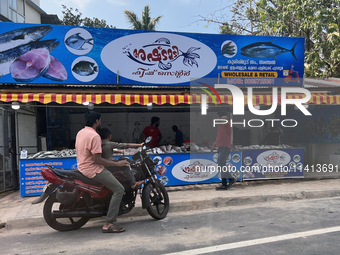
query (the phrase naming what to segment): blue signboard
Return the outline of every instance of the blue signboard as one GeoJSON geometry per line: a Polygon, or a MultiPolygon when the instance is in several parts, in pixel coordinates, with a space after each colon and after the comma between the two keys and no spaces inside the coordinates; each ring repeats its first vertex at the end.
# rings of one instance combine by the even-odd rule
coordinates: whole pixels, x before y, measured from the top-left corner
{"type": "Polygon", "coordinates": [[[294,148],[290,149],[283,149],[261,150],[244,150],[242,153],[242,166],[243,180],[264,179],[291,178],[303,178],[304,164],[304,148],[294,148]]]}
{"type": "MultiPolygon", "coordinates": [[[[210,183],[221,182],[220,175],[217,166],[217,153],[193,153],[189,154],[162,154],[150,157],[154,160],[159,160],[159,164],[155,167],[162,174],[158,176],[164,186],[188,185],[189,184],[210,183]]],[[[232,152],[227,160],[226,165],[229,166],[240,173],[238,181],[242,180],[240,169],[241,169],[241,152],[232,152]]]]}
{"type": "Polygon", "coordinates": [[[41,195],[44,187],[47,182],[41,175],[41,170],[46,167],[43,165],[47,164],[54,167],[68,169],[76,169],[76,158],[74,157],[72,158],[59,158],[51,159],[53,158],[45,159],[30,159],[20,160],[20,194],[23,198],[23,196],[32,196],[41,195]]]}
{"type": "MultiPolygon", "coordinates": [[[[169,186],[184,185],[200,183],[209,183],[220,182],[219,173],[216,169],[209,168],[205,170],[201,168],[196,168],[202,165],[215,166],[217,161],[217,153],[198,153],[192,154],[184,153],[182,154],[169,154],[149,155],[154,160],[158,160],[158,165],[156,165],[156,170],[158,173],[157,178],[162,182],[164,186],[169,186]],[[196,171],[198,169],[201,171],[196,171]]],[[[70,158],[28,159],[20,160],[20,172],[21,196],[32,196],[41,195],[46,182],[40,173],[44,166],[45,163],[57,168],[72,169],[77,169],[77,164],[75,156],[70,158]]],[[[241,167],[241,152],[232,152],[226,163],[228,165],[232,166],[240,172],[241,167]]],[[[242,175],[238,180],[239,182],[242,178],[242,175]]],[[[131,156],[125,156],[131,159],[131,156]]]]}
{"type": "Polygon", "coordinates": [[[220,82],[240,86],[301,86],[304,72],[304,38],[288,37],[253,36],[231,35],[182,33],[112,29],[106,28],[80,27],[53,25],[42,25],[0,22],[0,50],[1,54],[0,69],[0,83],[72,84],[89,85],[136,84],[141,85],[146,84],[186,86],[200,82],[217,83],[217,77],[221,78],[220,82]]]}

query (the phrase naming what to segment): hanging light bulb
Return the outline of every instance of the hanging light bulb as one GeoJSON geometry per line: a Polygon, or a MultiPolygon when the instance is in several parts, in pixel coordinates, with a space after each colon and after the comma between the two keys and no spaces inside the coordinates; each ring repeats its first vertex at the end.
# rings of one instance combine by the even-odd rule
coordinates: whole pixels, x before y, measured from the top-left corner
{"type": "Polygon", "coordinates": [[[89,110],[93,110],[94,108],[94,104],[90,102],[89,101],[88,108],[89,110]]]}
{"type": "Polygon", "coordinates": [[[152,103],[148,103],[147,105],[147,109],[149,110],[153,110],[152,109],[153,104],[152,103]]]}
{"type": "Polygon", "coordinates": [[[20,109],[20,105],[19,102],[15,101],[13,102],[12,103],[12,107],[11,105],[12,109],[16,110],[20,109]]]}

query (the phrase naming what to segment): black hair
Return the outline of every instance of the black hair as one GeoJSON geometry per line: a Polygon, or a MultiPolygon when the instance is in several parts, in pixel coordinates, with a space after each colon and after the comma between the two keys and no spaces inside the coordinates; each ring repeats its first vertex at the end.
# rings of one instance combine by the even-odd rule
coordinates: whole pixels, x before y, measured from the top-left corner
{"type": "Polygon", "coordinates": [[[103,139],[107,139],[112,133],[110,129],[105,127],[103,129],[102,127],[99,131],[99,134],[102,140],[103,139]]]}
{"type": "Polygon", "coordinates": [[[219,117],[225,116],[229,117],[229,112],[226,110],[220,110],[220,112],[219,110],[217,114],[218,116],[219,117]]]}
{"type": "Polygon", "coordinates": [[[176,132],[178,131],[178,127],[175,125],[173,125],[172,128],[173,131],[176,132]]]}
{"type": "Polygon", "coordinates": [[[101,114],[97,112],[93,111],[88,111],[85,115],[85,126],[92,127],[96,121],[97,120],[99,120],[101,116],[101,114]]]}
{"type": "Polygon", "coordinates": [[[155,123],[160,120],[160,118],[155,116],[151,118],[151,125],[155,123]]]}

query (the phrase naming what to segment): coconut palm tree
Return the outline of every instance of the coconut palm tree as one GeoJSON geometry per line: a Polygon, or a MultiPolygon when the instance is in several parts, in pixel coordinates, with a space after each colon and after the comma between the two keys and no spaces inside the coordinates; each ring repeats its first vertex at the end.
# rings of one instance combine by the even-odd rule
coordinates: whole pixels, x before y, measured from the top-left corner
{"type": "Polygon", "coordinates": [[[126,10],[124,11],[128,21],[133,29],[138,30],[155,30],[156,24],[158,24],[162,16],[159,16],[155,18],[151,19],[150,14],[150,9],[148,5],[146,5],[142,13],[142,20],[139,20],[137,16],[134,12],[126,10]]]}

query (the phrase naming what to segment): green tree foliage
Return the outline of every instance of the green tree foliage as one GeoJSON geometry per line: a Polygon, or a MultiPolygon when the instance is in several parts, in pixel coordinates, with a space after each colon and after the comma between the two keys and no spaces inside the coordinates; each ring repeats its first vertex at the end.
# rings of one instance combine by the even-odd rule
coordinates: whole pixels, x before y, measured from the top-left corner
{"type": "Polygon", "coordinates": [[[259,30],[264,31],[272,31],[273,35],[284,36],[300,36],[305,37],[305,72],[308,77],[340,77],[340,40],[339,36],[340,14],[340,0],[269,0],[271,1],[261,0],[256,2],[256,16],[260,17],[259,30]]]}
{"type": "Polygon", "coordinates": [[[220,17],[216,17],[204,18],[209,22],[216,22],[221,24],[220,29],[221,33],[229,33],[256,35],[287,36],[305,37],[305,74],[309,77],[319,77],[323,78],[330,77],[340,77],[340,39],[339,35],[340,19],[340,0],[237,0],[228,8],[232,13],[231,17],[221,21],[220,17]]]}
{"type": "Polygon", "coordinates": [[[64,5],[62,5],[63,9],[62,13],[63,15],[61,22],[62,25],[81,26],[97,27],[110,28],[115,28],[111,25],[108,25],[104,19],[100,20],[97,18],[87,18],[89,17],[82,18],[82,13],[77,9],[69,8],[64,5]]]}
{"type": "Polygon", "coordinates": [[[158,24],[162,16],[160,16],[151,19],[150,14],[150,9],[148,5],[146,5],[142,13],[142,19],[140,20],[135,13],[131,11],[125,10],[125,15],[132,28],[136,30],[155,30],[156,25],[158,24]]]}

